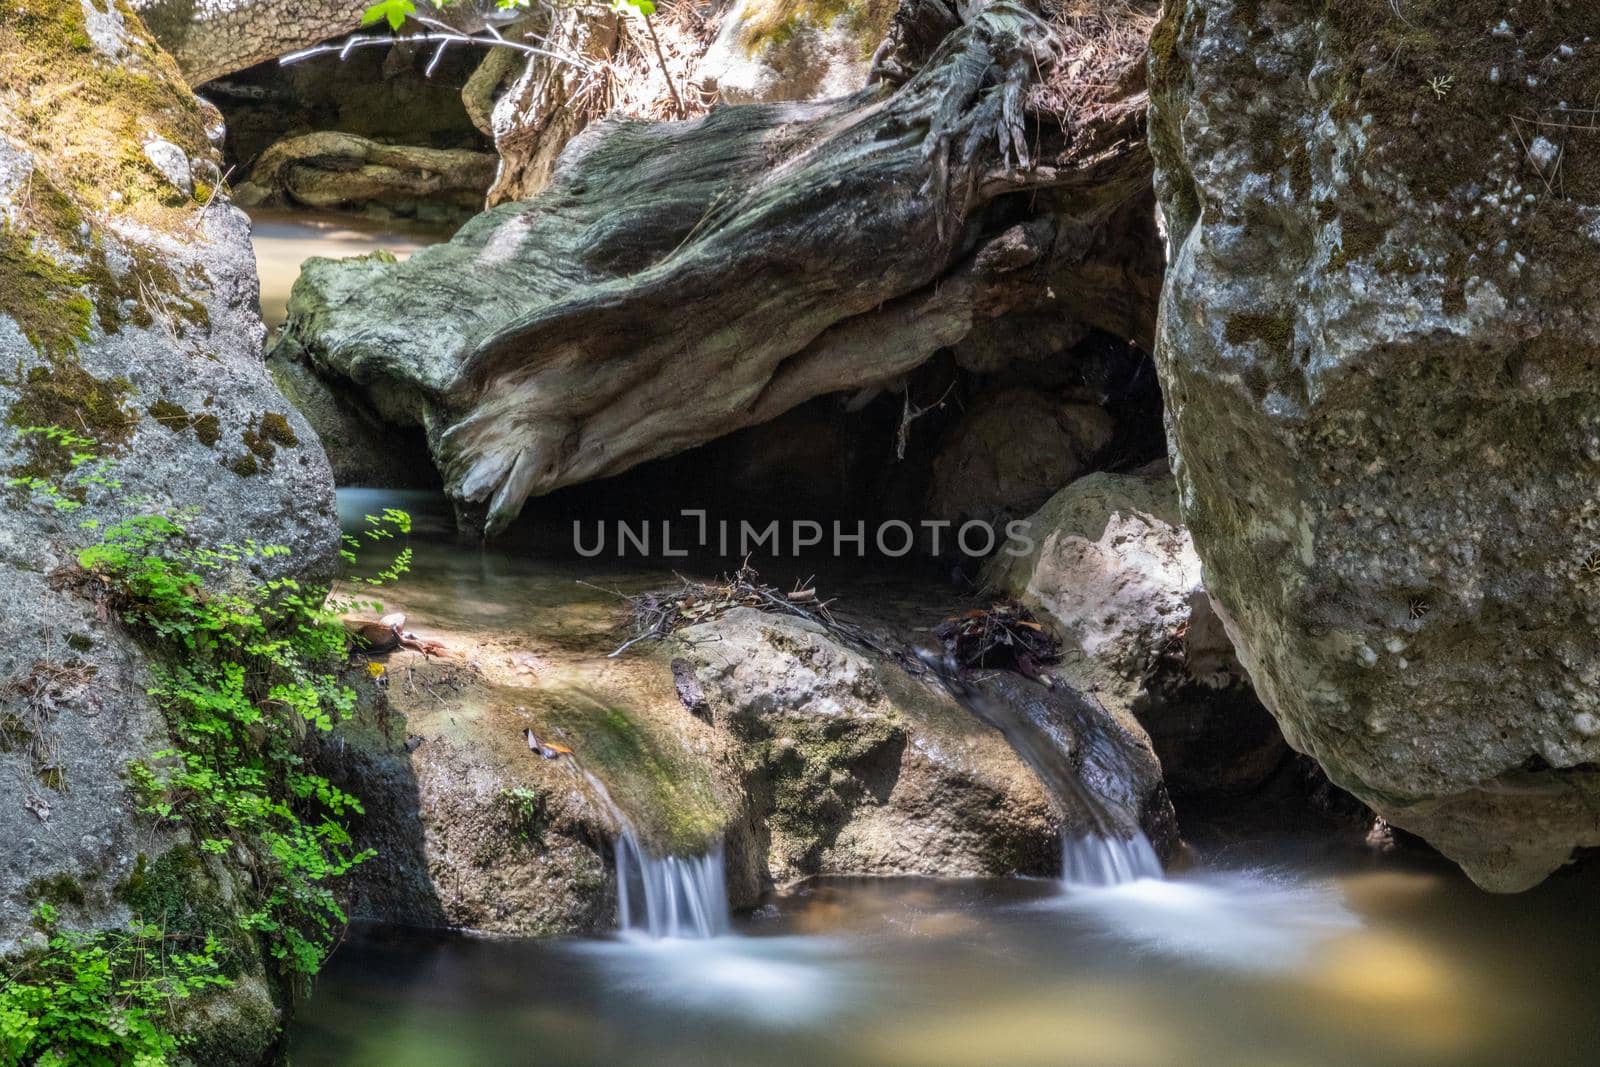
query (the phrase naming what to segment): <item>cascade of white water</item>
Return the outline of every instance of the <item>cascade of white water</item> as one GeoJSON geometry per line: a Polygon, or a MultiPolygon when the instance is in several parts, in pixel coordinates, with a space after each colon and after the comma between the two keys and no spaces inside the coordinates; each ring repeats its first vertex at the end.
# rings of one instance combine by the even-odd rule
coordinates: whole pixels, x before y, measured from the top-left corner
{"type": "Polygon", "coordinates": [[[1074,838],[1063,837],[1063,882],[1069,887],[1101,887],[1123,884],[1143,878],[1162,878],[1162,867],[1153,847],[1144,833],[1135,830],[1133,836],[1125,838],[1112,834],[1095,834],[1074,838]]]}
{"type": "Polygon", "coordinates": [[[642,933],[654,939],[675,938],[709,938],[728,934],[731,925],[722,845],[718,842],[700,857],[656,856],[641,844],[630,822],[613,801],[603,783],[586,770],[582,773],[597,798],[621,829],[614,848],[618,899],[618,924],[620,931],[642,933]]]}
{"type": "Polygon", "coordinates": [[[964,686],[951,686],[952,693],[979,718],[998,728],[1018,754],[1039,776],[1065,807],[1080,814],[1088,830],[1064,831],[1062,881],[1066,887],[1104,887],[1164,876],[1161,864],[1149,840],[1128,812],[1115,817],[1107,800],[1083,779],[1088,766],[1096,767],[1098,778],[1113,781],[1126,779],[1129,774],[1118,751],[1105,741],[1098,723],[1086,717],[1079,719],[1077,735],[1066,732],[1049,714],[1040,714],[1023,702],[1002,700],[964,686]],[[1081,748],[1083,753],[1076,762],[1068,753],[1081,748]]]}
{"type": "Polygon", "coordinates": [[[652,856],[627,829],[623,831],[616,844],[619,929],[646,933],[652,938],[707,938],[728,934],[730,911],[726,895],[723,853],[720,844],[699,857],[652,856]]]}

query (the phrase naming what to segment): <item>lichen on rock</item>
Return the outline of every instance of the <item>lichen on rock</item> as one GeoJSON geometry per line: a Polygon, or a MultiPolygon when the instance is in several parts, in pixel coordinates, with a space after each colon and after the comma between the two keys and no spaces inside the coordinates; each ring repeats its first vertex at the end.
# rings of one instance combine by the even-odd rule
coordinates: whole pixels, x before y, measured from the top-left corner
{"type": "Polygon", "coordinates": [[[174,147],[164,162],[214,160],[195,101],[139,20],[122,4],[98,6],[88,0],[16,0],[0,23],[0,472],[17,479],[0,506],[0,724],[23,724],[28,743],[0,745],[0,909],[0,956],[25,948],[35,936],[28,911],[42,896],[73,885],[60,922],[76,931],[121,930],[132,917],[230,937],[232,986],[193,998],[172,1024],[226,1061],[262,1057],[277,1042],[282,991],[253,935],[239,929],[244,906],[231,891],[247,875],[236,856],[200,858],[189,832],[143,817],[128,767],[174,745],[165,718],[147,694],[153,683],[147,649],[67,578],[87,537],[133,514],[195,512],[187,531],[201,545],[277,541],[292,551],[263,566],[277,575],[319,579],[331,573],[337,545],[331,477],[315,444],[302,445],[295,459],[244,485],[225,472],[202,438],[236,439],[259,411],[280,411],[294,435],[311,443],[311,431],[274,390],[264,368],[248,220],[221,200],[203,209],[154,166],[145,146],[158,140],[174,147]],[[92,460],[98,473],[47,499],[40,492],[92,460]],[[186,869],[181,885],[166,876],[186,869]]]}
{"type": "Polygon", "coordinates": [[[1564,863],[1575,848],[1600,844],[1595,682],[1599,655],[1592,577],[1600,522],[1593,472],[1600,459],[1600,323],[1594,271],[1600,178],[1593,125],[1574,112],[1600,92],[1600,12],[1583,3],[1514,8],[1494,1],[1170,0],[1153,49],[1151,143],[1171,245],[1157,349],[1185,518],[1240,656],[1289,741],[1394,824],[1422,835],[1489,889],[1526,889],[1564,863]],[[1536,135],[1548,138],[1564,160],[1557,180],[1548,154],[1529,151],[1536,135]]]}

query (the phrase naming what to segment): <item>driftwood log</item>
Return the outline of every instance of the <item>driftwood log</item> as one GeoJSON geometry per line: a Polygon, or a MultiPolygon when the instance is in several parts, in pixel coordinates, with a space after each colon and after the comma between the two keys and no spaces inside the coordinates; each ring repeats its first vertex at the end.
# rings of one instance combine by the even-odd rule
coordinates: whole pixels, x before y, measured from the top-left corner
{"type": "Polygon", "coordinates": [[[931,0],[951,28],[932,44],[905,33],[901,55],[883,62],[888,80],[853,96],[819,103],[731,106],[683,123],[603,122],[570,143],[545,194],[480,214],[451,241],[401,262],[311,260],[297,284],[274,359],[300,362],[341,391],[355,385],[383,418],[423,426],[435,461],[465,523],[494,534],[514,519],[529,496],[611,474],[772,418],[813,396],[888,382],[1004,315],[1080,321],[1148,344],[1161,266],[1151,219],[1142,66],[1133,62],[1092,99],[1051,90],[1050,79],[1069,50],[1062,34],[1021,3],[1003,0],[965,15],[931,0]],[[915,71],[895,86],[893,70],[915,71]]]}
{"type": "Polygon", "coordinates": [[[266,195],[314,207],[333,207],[371,202],[388,203],[429,199],[475,210],[497,169],[495,157],[485,152],[385,144],[342,131],[320,131],[279,140],[262,153],[250,175],[250,182],[266,195]]]}

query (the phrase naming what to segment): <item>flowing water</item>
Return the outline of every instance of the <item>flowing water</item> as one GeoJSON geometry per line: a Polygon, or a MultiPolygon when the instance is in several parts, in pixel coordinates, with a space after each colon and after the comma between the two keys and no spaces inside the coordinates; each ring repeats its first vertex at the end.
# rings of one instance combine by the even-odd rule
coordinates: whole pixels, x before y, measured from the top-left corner
{"type": "Polygon", "coordinates": [[[641,936],[654,940],[685,938],[705,939],[730,933],[730,911],[726,889],[726,870],[720,842],[698,856],[657,855],[641,843],[638,833],[612,799],[604,784],[590,773],[583,772],[593,795],[597,796],[620,828],[613,850],[618,902],[618,929],[626,936],[641,936]]]}
{"type": "Polygon", "coordinates": [[[1564,878],[1518,899],[1487,897],[1444,868],[1331,869],[1309,860],[1310,849],[1285,852],[1274,862],[1063,893],[1051,882],[878,879],[810,883],[735,926],[744,936],[703,940],[518,942],[442,938],[382,930],[361,931],[334,957],[291,1032],[291,1058],[296,1065],[731,1065],[828,1064],[921,1067],[1012,1065],[1481,1065],[1593,1063],[1600,1050],[1593,990],[1599,975],[1595,878],[1564,878]]]}
{"type": "Polygon", "coordinates": [[[360,255],[382,250],[404,259],[420,248],[448,238],[448,231],[412,223],[379,223],[356,216],[332,213],[268,211],[264,209],[251,211],[252,237],[260,278],[262,315],[270,332],[284,323],[289,294],[305,260],[314,256],[338,258],[360,255]]]}
{"type": "MultiPolygon", "coordinates": [[[[1480,893],[1444,862],[1332,851],[1318,838],[1235,845],[1204,867],[1161,879],[1143,837],[1111,831],[1065,842],[1064,880],[829,879],[802,884],[747,916],[728,917],[719,852],[693,857],[654,856],[628,831],[616,843],[621,937],[511,942],[360,926],[333,957],[287,1034],[296,1067],[433,1067],[437,1065],[859,1065],[863,1067],[990,1067],[994,1065],[1415,1065],[1589,1064],[1600,1058],[1599,871],[1564,874],[1531,893],[1508,899],[1480,893]]],[[[609,597],[593,587],[651,583],[662,575],[617,573],[616,565],[451,545],[432,496],[341,492],[346,520],[394,504],[418,513],[415,571],[406,578],[405,603],[421,622],[465,632],[521,632],[563,642],[604,632],[609,597]]],[[[1016,728],[1007,732],[1030,761],[1051,759],[1048,731],[1016,728]]]]}

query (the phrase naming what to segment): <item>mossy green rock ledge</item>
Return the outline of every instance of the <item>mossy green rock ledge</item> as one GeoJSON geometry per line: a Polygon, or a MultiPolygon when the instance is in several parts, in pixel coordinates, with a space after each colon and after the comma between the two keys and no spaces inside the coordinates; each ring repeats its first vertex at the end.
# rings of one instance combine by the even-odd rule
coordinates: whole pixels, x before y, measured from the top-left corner
{"type": "Polygon", "coordinates": [[[255,1062],[275,1045],[280,1019],[276,992],[251,934],[238,930],[234,890],[242,876],[229,860],[200,856],[186,834],[144,819],[126,777],[129,762],[172,746],[162,714],[149,701],[150,667],[142,650],[109,613],[56,577],[99,527],[136,513],[193,514],[187,524],[198,544],[277,542],[293,550],[270,564],[286,575],[328,574],[337,549],[331,476],[312,432],[273,387],[263,367],[255,274],[246,219],[220,197],[208,204],[219,162],[197,105],[173,65],[123,3],[92,6],[79,0],[11,0],[0,15],[0,436],[0,781],[0,970],[42,943],[29,917],[41,901],[57,907],[62,926],[84,930],[122,928],[135,916],[170,931],[214,932],[223,942],[231,987],[187,1002],[175,1025],[193,1039],[186,1052],[204,1063],[255,1062]],[[62,484],[79,450],[105,460],[100,482],[75,477],[55,503],[38,487],[62,484]],[[28,429],[56,426],[87,443],[67,446],[28,429]]]}

